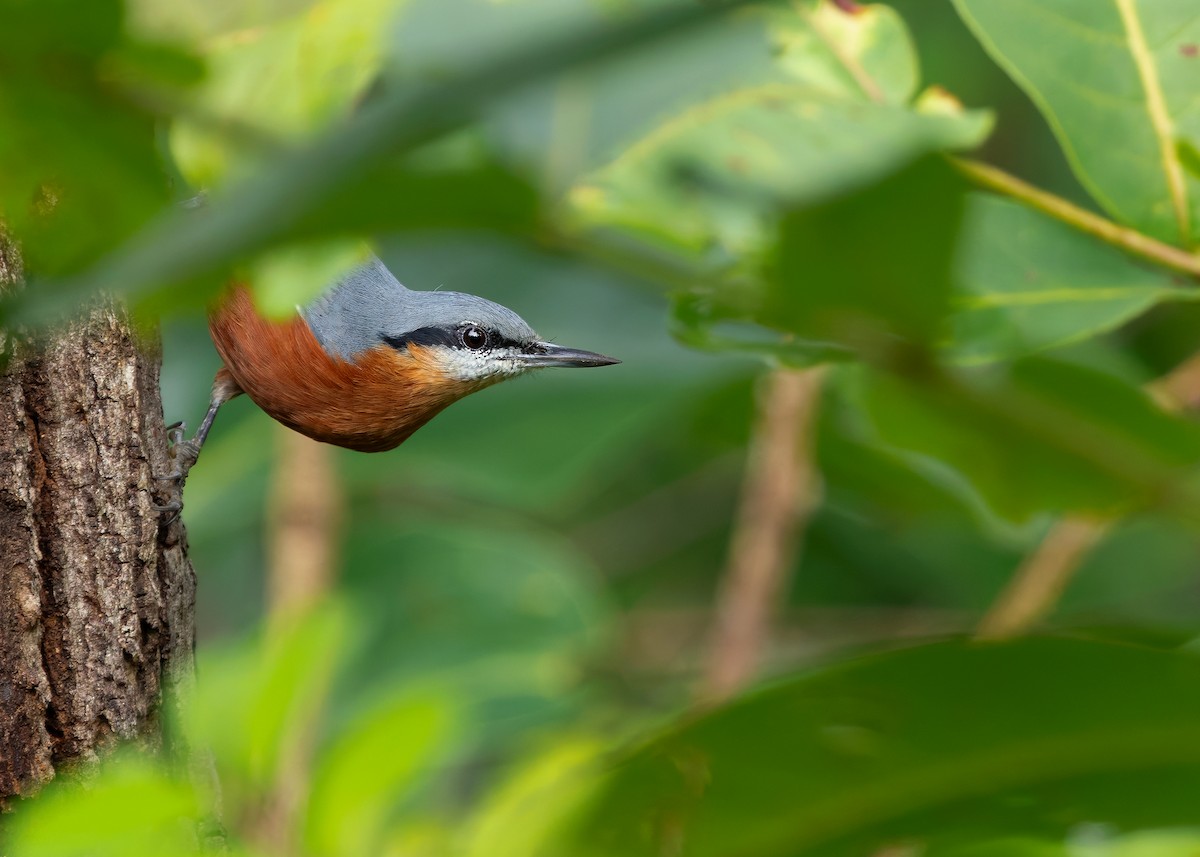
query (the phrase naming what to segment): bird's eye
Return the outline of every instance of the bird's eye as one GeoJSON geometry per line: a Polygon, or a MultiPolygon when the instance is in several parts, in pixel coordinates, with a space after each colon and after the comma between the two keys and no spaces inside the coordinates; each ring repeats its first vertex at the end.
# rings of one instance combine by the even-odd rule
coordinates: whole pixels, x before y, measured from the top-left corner
{"type": "Polygon", "coordinates": [[[476,325],[465,325],[460,332],[460,339],[464,347],[471,350],[479,350],[487,346],[488,340],[488,334],[484,329],[476,325]]]}

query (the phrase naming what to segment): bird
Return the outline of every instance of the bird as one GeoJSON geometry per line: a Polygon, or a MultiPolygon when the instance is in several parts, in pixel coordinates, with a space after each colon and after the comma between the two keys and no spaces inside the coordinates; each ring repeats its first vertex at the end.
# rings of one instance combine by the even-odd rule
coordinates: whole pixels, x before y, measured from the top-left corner
{"type": "Polygon", "coordinates": [[[618,359],[545,341],[515,312],[480,296],[450,291],[423,291],[406,288],[377,257],[371,257],[289,318],[269,320],[256,309],[251,292],[242,284],[229,289],[209,316],[209,332],[223,364],[214,378],[209,408],[194,437],[184,441],[182,423],[171,426],[176,469],[169,477],[181,481],[198,457],[221,406],[243,393],[276,421],[315,440],[362,452],[381,452],[396,448],[446,407],[472,393],[530,371],[550,367],[596,367],[621,363],[618,359]]]}

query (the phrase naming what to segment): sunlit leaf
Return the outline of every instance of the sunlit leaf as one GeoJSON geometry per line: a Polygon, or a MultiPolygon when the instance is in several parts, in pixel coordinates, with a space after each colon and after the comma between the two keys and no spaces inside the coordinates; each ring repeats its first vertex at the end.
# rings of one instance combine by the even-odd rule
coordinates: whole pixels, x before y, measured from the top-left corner
{"type": "Polygon", "coordinates": [[[507,857],[532,857],[542,852],[585,803],[596,783],[595,775],[603,745],[594,740],[576,739],[558,744],[522,763],[516,772],[485,802],[473,823],[464,853],[469,857],[490,857],[495,854],[503,854],[507,857]]]}
{"type": "Polygon", "coordinates": [[[108,761],[87,783],[67,781],[55,783],[35,799],[25,804],[14,818],[6,821],[5,852],[24,857],[153,857],[194,852],[197,826],[201,820],[201,809],[191,788],[171,777],[152,760],[130,757],[108,761]]]}
{"type": "Polygon", "coordinates": [[[1190,0],[1118,0],[1104,3],[1087,0],[1011,0],[955,0],[956,7],[987,49],[1039,106],[1060,140],[1077,175],[1099,203],[1114,216],[1160,238],[1192,247],[1200,240],[1200,178],[1186,168],[1179,149],[1200,146],[1200,113],[1193,104],[1200,75],[1196,47],[1200,42],[1200,18],[1190,0]]]}
{"type": "Polygon", "coordinates": [[[795,204],[827,198],[882,177],[917,156],[938,149],[967,147],[985,135],[989,121],[979,114],[926,114],[906,107],[839,98],[802,86],[776,84],[735,92],[702,105],[660,127],[575,191],[572,198],[586,224],[617,226],[689,251],[716,253],[714,261],[729,260],[727,255],[763,248],[766,213],[786,202],[795,204]]]}
{"type": "Polygon", "coordinates": [[[907,104],[917,92],[919,80],[916,52],[905,22],[891,7],[881,4],[864,5],[850,15],[831,2],[804,0],[772,18],[772,37],[779,50],[778,61],[789,74],[800,81],[853,99],[862,98],[897,105],[907,104]]]}
{"type": "Polygon", "coordinates": [[[306,735],[326,693],[332,669],[342,653],[346,634],[345,616],[335,604],[309,615],[287,619],[268,628],[261,638],[211,654],[199,664],[202,678],[185,710],[185,725],[196,746],[211,747],[220,770],[235,779],[226,784],[242,799],[250,799],[256,790],[268,788],[278,774],[279,765],[294,743],[306,735]]]}
{"type": "Polygon", "coordinates": [[[449,731],[451,716],[446,700],[442,696],[409,694],[375,708],[347,727],[324,754],[313,782],[307,817],[307,838],[315,854],[352,856],[375,852],[388,814],[413,783],[424,766],[438,755],[449,731]]]}
{"type": "Polygon", "coordinates": [[[232,34],[209,43],[205,55],[209,68],[209,78],[193,98],[201,120],[178,119],[172,128],[171,147],[183,173],[198,188],[212,187],[234,175],[242,175],[265,160],[270,147],[287,144],[314,132],[333,119],[345,116],[382,65],[389,23],[403,0],[319,0],[295,15],[232,34]],[[263,136],[260,147],[247,146],[234,132],[240,126],[263,136]]]}

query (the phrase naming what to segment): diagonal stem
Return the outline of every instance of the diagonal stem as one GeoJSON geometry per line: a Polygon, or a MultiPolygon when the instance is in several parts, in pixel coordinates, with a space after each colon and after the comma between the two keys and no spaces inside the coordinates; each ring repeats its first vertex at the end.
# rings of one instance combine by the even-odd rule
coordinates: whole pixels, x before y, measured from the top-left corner
{"type": "Polygon", "coordinates": [[[1037,210],[1134,255],[1188,276],[1200,278],[1200,256],[1157,240],[1095,214],[1056,195],[1038,188],[993,166],[972,159],[951,158],[951,162],[960,172],[977,185],[1017,200],[1037,210]]]}
{"type": "MultiPolygon", "coordinates": [[[[1006,639],[1025,633],[1050,612],[1089,553],[1107,534],[1118,521],[1068,515],[1054,524],[1041,543],[1025,560],[981,621],[977,630],[977,637],[986,640],[1006,639]]],[[[1200,408],[1200,353],[1196,353],[1162,378],[1149,385],[1147,390],[1165,410],[1175,412],[1200,408]]]]}
{"type": "Polygon", "coordinates": [[[715,624],[701,699],[710,704],[728,699],[747,684],[759,667],[767,645],[771,616],[794,563],[795,547],[806,520],[819,503],[820,479],[812,459],[815,412],[820,396],[825,368],[801,370],[780,369],[767,376],[748,454],[747,468],[732,537],[727,568],[717,597],[715,624]]]}

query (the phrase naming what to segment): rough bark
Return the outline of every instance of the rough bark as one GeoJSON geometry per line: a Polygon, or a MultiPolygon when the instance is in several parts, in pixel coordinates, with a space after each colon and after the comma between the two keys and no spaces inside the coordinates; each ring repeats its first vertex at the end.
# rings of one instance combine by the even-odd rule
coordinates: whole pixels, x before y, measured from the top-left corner
{"type": "MultiPolygon", "coordinates": [[[[113,304],[99,304],[51,334],[32,339],[0,332],[5,362],[0,365],[0,808],[12,797],[29,795],[72,763],[95,758],[122,738],[160,746],[160,708],[166,688],[177,677],[190,677],[194,645],[194,578],[181,522],[162,527],[163,514],[154,510],[159,485],[152,475],[170,472],[162,419],[157,343],[136,333],[126,315],[113,304]]],[[[0,238],[0,292],[12,287],[18,276],[15,252],[0,238]]]]}

